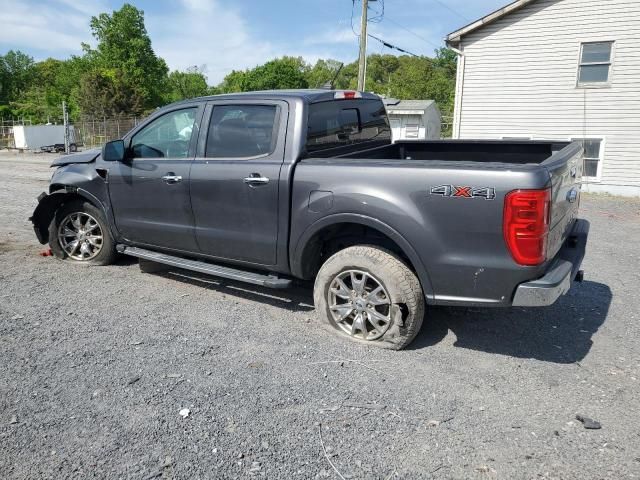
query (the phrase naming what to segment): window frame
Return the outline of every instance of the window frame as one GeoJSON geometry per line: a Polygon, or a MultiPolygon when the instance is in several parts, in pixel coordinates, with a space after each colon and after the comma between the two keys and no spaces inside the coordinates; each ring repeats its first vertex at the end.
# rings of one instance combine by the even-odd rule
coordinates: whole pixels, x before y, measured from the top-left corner
{"type": "Polygon", "coordinates": [[[614,68],[616,40],[594,40],[588,41],[580,42],[578,50],[578,64],[576,76],[576,88],[584,89],[591,88],[609,88],[611,87],[614,68]],[[611,44],[609,62],[582,62],[585,45],[592,45],[594,44],[611,44]],[[597,66],[599,65],[606,65],[609,67],[607,81],[603,82],[580,82],[580,76],[583,66],[597,66]]]}
{"type": "Polygon", "coordinates": [[[180,105],[168,110],[162,110],[151,116],[141,123],[133,130],[127,134],[124,138],[126,149],[126,156],[128,160],[143,161],[161,161],[165,160],[176,161],[189,161],[193,160],[199,135],[199,129],[203,107],[201,104],[195,103],[194,104],[180,105]],[[189,145],[188,155],[185,157],[133,157],[133,138],[140,133],[154,122],[167,115],[175,112],[190,109],[195,111],[195,115],[193,129],[189,145]]]}
{"type": "Polygon", "coordinates": [[[381,130],[388,131],[388,139],[391,144],[394,140],[393,133],[389,118],[386,114],[386,110],[383,106],[381,110],[376,110],[375,113],[384,113],[375,118],[372,110],[366,110],[370,105],[379,104],[373,99],[366,98],[364,99],[334,100],[336,99],[313,102],[308,103],[308,112],[304,128],[303,129],[306,133],[306,140],[304,144],[304,156],[310,158],[323,158],[332,155],[340,155],[351,152],[356,145],[360,148],[374,148],[376,142],[381,145],[376,139],[380,136],[381,130]],[[376,134],[369,138],[355,140],[354,142],[350,137],[348,142],[340,144],[336,142],[331,146],[327,146],[323,148],[311,148],[320,145],[332,145],[329,141],[323,144],[314,143],[310,143],[310,139],[338,135],[338,132],[321,136],[311,137],[310,132],[312,122],[310,122],[313,110],[325,104],[334,105],[341,105],[340,111],[358,109],[359,131],[351,133],[348,135],[361,135],[370,129],[376,128],[376,134]],[[384,119],[385,124],[384,128],[369,119],[374,118],[384,119]]]}
{"type": "Polygon", "coordinates": [[[283,102],[279,101],[261,100],[223,100],[208,102],[204,114],[204,118],[200,138],[198,142],[197,155],[198,159],[210,161],[236,161],[269,160],[275,158],[284,159],[284,143],[283,118],[286,118],[287,111],[283,106],[283,102]],[[215,107],[232,107],[234,106],[260,106],[275,107],[276,111],[272,135],[272,147],[270,152],[253,156],[239,157],[208,157],[206,154],[209,131],[211,127],[211,121],[215,107]]]}
{"type": "MultiPolygon", "coordinates": [[[[574,142],[582,142],[590,140],[593,141],[600,141],[600,147],[597,170],[597,175],[594,177],[585,175],[583,169],[583,174],[582,178],[585,183],[597,183],[601,182],[604,160],[605,156],[606,138],[605,136],[592,135],[587,137],[573,137],[568,140],[574,142]]],[[[593,158],[589,158],[585,157],[585,160],[596,160],[593,158]]]]}
{"type": "Polygon", "coordinates": [[[420,131],[421,127],[420,123],[405,123],[404,128],[404,138],[407,139],[420,139],[420,131]]]}

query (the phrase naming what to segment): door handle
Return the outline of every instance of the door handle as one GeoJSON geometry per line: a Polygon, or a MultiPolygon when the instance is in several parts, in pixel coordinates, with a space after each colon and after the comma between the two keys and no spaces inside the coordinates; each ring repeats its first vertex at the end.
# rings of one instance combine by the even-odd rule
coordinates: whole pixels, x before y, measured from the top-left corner
{"type": "Polygon", "coordinates": [[[180,183],[182,180],[182,176],[176,175],[172,173],[169,173],[161,177],[164,182],[168,184],[173,184],[180,183]]]}
{"type": "Polygon", "coordinates": [[[255,173],[253,174],[252,174],[248,177],[244,178],[244,183],[250,185],[250,186],[265,185],[269,183],[270,179],[261,175],[262,174],[255,173]]]}

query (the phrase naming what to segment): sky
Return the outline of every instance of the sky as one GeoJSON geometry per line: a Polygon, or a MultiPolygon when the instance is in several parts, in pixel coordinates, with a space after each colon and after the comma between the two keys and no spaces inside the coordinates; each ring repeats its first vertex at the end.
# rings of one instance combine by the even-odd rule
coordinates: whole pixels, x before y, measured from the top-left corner
{"type": "MultiPolygon", "coordinates": [[[[172,70],[184,70],[192,65],[203,68],[210,84],[217,84],[232,70],[250,68],[282,55],[301,56],[313,64],[319,58],[330,58],[346,62],[353,62],[358,57],[358,38],[352,29],[358,32],[361,4],[358,0],[325,0],[128,0],[145,13],[145,23],[156,53],[165,59],[172,70]]],[[[89,26],[91,16],[121,8],[124,1],[117,0],[1,0],[0,19],[0,55],[11,49],[18,49],[40,60],[50,57],[61,59],[81,53],[81,42],[94,45],[89,26]]],[[[509,0],[384,0],[384,16],[380,19],[383,0],[370,1],[370,16],[374,19],[369,26],[369,33],[414,54],[431,56],[447,34],[505,5],[509,0]]],[[[367,53],[397,53],[370,39],[367,53]]]]}

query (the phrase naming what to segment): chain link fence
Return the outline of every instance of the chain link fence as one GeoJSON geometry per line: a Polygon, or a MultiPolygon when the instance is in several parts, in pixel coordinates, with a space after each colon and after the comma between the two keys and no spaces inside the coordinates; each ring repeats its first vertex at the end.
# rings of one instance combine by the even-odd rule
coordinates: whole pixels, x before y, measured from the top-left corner
{"type": "MultiPolygon", "coordinates": [[[[136,126],[144,117],[133,116],[129,117],[102,118],[92,117],[82,117],[77,121],[72,123],[75,134],[75,138],[71,141],[86,150],[90,148],[101,146],[108,141],[122,138],[128,131],[136,126]]],[[[19,126],[30,126],[34,125],[29,119],[13,119],[0,118],[0,149],[9,148],[16,148],[14,133],[14,127],[19,126]]],[[[60,138],[58,143],[64,143],[64,138],[60,138]]]]}
{"type": "Polygon", "coordinates": [[[22,118],[10,118],[0,117],[0,149],[7,148],[15,148],[15,143],[13,131],[13,127],[16,126],[32,125],[31,120],[22,118]]]}
{"type": "Polygon", "coordinates": [[[453,116],[442,116],[441,131],[441,135],[442,139],[451,139],[453,134],[453,116]]]}
{"type": "MultiPolygon", "coordinates": [[[[90,117],[84,116],[72,124],[75,130],[75,142],[81,147],[85,149],[101,146],[108,141],[121,138],[130,130],[136,126],[144,117],[133,116],[106,118],[90,117]]],[[[13,126],[32,125],[31,121],[27,119],[6,119],[0,118],[0,149],[5,148],[15,148],[15,143],[13,133],[13,126]]],[[[452,134],[453,120],[453,116],[442,116],[442,126],[441,137],[445,139],[451,138],[452,134]]],[[[65,139],[61,139],[62,144],[65,139]]]]}
{"type": "Polygon", "coordinates": [[[79,121],[74,122],[75,134],[77,143],[86,149],[100,146],[109,141],[121,138],[141,121],[142,117],[131,117],[102,118],[90,117],[81,117],[79,121]]]}

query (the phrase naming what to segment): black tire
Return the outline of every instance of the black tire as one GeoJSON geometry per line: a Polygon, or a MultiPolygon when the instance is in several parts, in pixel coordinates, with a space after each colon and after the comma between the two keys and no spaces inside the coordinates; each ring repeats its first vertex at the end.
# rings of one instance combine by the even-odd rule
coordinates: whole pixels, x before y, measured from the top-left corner
{"type": "Polygon", "coordinates": [[[69,151],[73,153],[77,152],[78,150],[77,145],[74,143],[73,143],[69,145],[69,151]]]}
{"type": "MultiPolygon", "coordinates": [[[[421,328],[425,312],[425,299],[418,279],[408,266],[393,253],[375,246],[355,246],[341,250],[328,259],[320,269],[316,278],[314,288],[314,301],[318,315],[324,323],[330,326],[342,336],[366,344],[394,350],[403,349],[411,343],[421,328]],[[353,326],[355,319],[349,324],[349,316],[346,321],[336,321],[336,309],[332,310],[329,305],[330,289],[333,283],[332,293],[335,298],[338,279],[345,275],[343,284],[350,288],[351,300],[337,300],[351,303],[347,305],[357,305],[361,314],[365,315],[365,319],[371,318],[369,313],[371,305],[363,305],[353,300],[354,290],[348,279],[355,270],[356,279],[364,279],[365,284],[382,286],[382,299],[389,299],[390,306],[372,307],[387,309],[389,322],[383,327],[376,326],[369,320],[363,320],[364,328],[371,328],[372,336],[380,338],[365,339],[370,333],[354,333],[353,326]],[[358,276],[360,272],[366,273],[368,277],[358,276]]],[[[364,298],[364,303],[368,303],[366,287],[362,287],[364,298]]],[[[357,315],[357,310],[352,310],[351,316],[357,315]]],[[[340,287],[340,291],[344,296],[344,289],[340,287]]],[[[352,308],[347,306],[345,312],[352,308]]]]}
{"type": "Polygon", "coordinates": [[[78,199],[62,205],[56,212],[49,226],[49,245],[52,252],[57,258],[83,264],[103,266],[113,264],[116,260],[118,255],[115,248],[115,243],[112,237],[106,220],[101,210],[85,200],[78,199]],[[60,223],[70,215],[75,213],[84,213],[93,217],[99,226],[102,236],[102,243],[99,252],[92,258],[84,260],[80,260],[72,257],[63,249],[58,237],[58,230],[60,223]]]}

